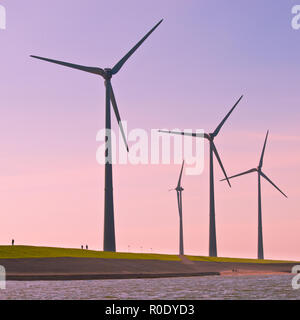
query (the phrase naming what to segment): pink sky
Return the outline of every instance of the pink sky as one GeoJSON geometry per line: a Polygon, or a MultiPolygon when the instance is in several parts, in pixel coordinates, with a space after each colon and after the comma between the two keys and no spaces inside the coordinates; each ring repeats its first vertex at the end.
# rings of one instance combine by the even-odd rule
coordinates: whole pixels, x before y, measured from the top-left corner
{"type": "MultiPolygon", "coordinates": [[[[271,129],[265,157],[264,172],[290,197],[286,199],[263,180],[263,223],[265,258],[282,259],[299,259],[300,227],[299,202],[300,161],[299,108],[299,32],[292,30],[290,24],[292,0],[278,5],[268,0],[263,6],[260,1],[249,1],[246,12],[237,0],[226,6],[215,1],[192,1],[181,3],[155,1],[147,4],[131,0],[125,6],[122,1],[86,1],[84,7],[81,1],[30,1],[3,0],[7,10],[7,30],[0,31],[1,155],[0,215],[1,219],[0,244],[8,244],[13,237],[18,244],[76,247],[87,243],[91,249],[102,249],[104,184],[104,168],[96,163],[96,132],[104,126],[104,89],[102,80],[97,77],[30,59],[29,55],[34,54],[72,62],[102,67],[113,66],[160,18],[165,18],[164,22],[136,53],[113,81],[121,115],[128,123],[129,129],[142,128],[148,130],[158,128],[201,128],[212,132],[241,94],[246,95],[216,138],[216,143],[228,174],[234,174],[257,166],[266,130],[271,129]],[[114,12],[114,24],[110,17],[114,12]]],[[[115,215],[117,247],[118,251],[140,251],[174,253],[178,253],[178,213],[175,193],[167,191],[177,183],[180,166],[176,165],[114,166],[115,215]]],[[[219,256],[256,257],[257,247],[257,183],[255,174],[232,181],[232,189],[218,181],[223,175],[215,163],[216,220],[219,256]]],[[[185,250],[187,254],[208,255],[208,164],[205,160],[205,170],[201,176],[183,176],[183,203],[185,250]]]]}

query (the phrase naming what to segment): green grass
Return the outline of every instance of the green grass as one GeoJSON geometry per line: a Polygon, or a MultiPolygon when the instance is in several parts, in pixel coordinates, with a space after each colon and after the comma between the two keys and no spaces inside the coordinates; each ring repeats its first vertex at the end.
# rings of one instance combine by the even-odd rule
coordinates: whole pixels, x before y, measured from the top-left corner
{"type": "Polygon", "coordinates": [[[279,263],[298,263],[294,261],[270,260],[252,259],[238,258],[234,258],[214,257],[194,256],[188,256],[186,257],[192,261],[197,261],[216,262],[222,262],[241,263],[258,263],[262,264],[279,263]]]}
{"type": "MultiPolygon", "coordinates": [[[[34,258],[50,258],[63,257],[86,258],[122,259],[154,260],[175,261],[180,261],[180,259],[177,255],[157,254],[135,253],[126,253],[95,251],[91,250],[75,249],[63,248],[47,247],[25,246],[0,246],[0,259],[11,259],[34,258]]],[[[224,262],[239,263],[260,263],[264,264],[269,263],[297,263],[292,261],[264,260],[253,259],[231,258],[215,257],[193,256],[185,256],[192,261],[224,262]]]]}
{"type": "Polygon", "coordinates": [[[157,260],[176,261],[180,261],[179,257],[175,255],[155,254],[133,253],[122,253],[108,252],[77,249],[58,248],[50,247],[21,246],[0,246],[0,259],[10,259],[33,258],[48,258],[65,257],[88,258],[94,258],[117,259],[128,259],[157,260]]]}

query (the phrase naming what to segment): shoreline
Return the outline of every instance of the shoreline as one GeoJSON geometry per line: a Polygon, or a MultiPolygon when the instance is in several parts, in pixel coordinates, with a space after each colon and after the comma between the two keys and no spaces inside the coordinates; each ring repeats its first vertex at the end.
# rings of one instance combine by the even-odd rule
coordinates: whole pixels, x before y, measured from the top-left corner
{"type": "Polygon", "coordinates": [[[230,277],[249,276],[261,276],[278,275],[292,275],[292,273],[291,272],[283,271],[279,272],[267,271],[257,271],[255,272],[250,270],[246,271],[247,270],[241,270],[243,271],[238,271],[234,272],[230,271],[224,271],[220,273],[220,276],[225,277],[230,277]]]}
{"type": "Polygon", "coordinates": [[[140,279],[147,279],[168,278],[189,277],[212,276],[220,276],[221,274],[217,272],[201,272],[199,273],[183,273],[147,274],[85,274],[31,274],[33,275],[27,274],[8,274],[6,280],[9,281],[59,281],[82,280],[117,280],[140,279]]]}
{"type": "Polygon", "coordinates": [[[147,279],[170,278],[179,278],[202,277],[213,276],[226,277],[259,276],[282,275],[293,275],[289,272],[247,272],[239,272],[225,271],[223,272],[212,272],[190,273],[151,274],[31,274],[10,274],[6,276],[6,281],[69,281],[100,280],[118,280],[141,279],[147,279]]]}
{"type": "Polygon", "coordinates": [[[296,264],[290,263],[275,263],[271,264],[265,263],[218,262],[202,261],[193,261],[181,256],[179,261],[153,260],[115,259],[93,258],[72,258],[68,257],[54,258],[36,258],[14,259],[0,259],[0,265],[4,266],[6,273],[6,279],[9,281],[44,281],[91,280],[144,279],[189,277],[212,276],[230,277],[245,276],[261,276],[291,274],[292,267],[296,264]]]}

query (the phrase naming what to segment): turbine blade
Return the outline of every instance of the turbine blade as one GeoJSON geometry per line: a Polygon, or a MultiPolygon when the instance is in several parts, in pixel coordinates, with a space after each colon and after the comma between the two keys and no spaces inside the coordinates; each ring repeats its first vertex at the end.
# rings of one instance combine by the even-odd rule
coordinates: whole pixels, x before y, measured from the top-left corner
{"type": "Polygon", "coordinates": [[[184,159],[183,161],[180,173],[179,180],[178,181],[177,188],[180,188],[181,186],[181,182],[183,170],[184,164],[184,159]]]}
{"type": "Polygon", "coordinates": [[[110,82],[108,82],[109,87],[110,85],[111,96],[110,94],[112,104],[119,126],[123,139],[124,142],[127,150],[127,152],[129,152],[129,148],[127,143],[126,138],[123,127],[120,116],[117,105],[114,93],[112,86],[110,82]]]}
{"type": "Polygon", "coordinates": [[[288,198],[286,194],[277,187],[263,172],[260,172],[261,176],[262,176],[271,184],[282,194],[287,198],[288,198]]]}
{"type": "Polygon", "coordinates": [[[265,150],[268,137],[269,131],[269,129],[266,134],[266,135],[262,151],[260,160],[259,165],[259,167],[262,167],[263,165],[263,161],[265,150]]]}
{"type": "Polygon", "coordinates": [[[103,69],[94,67],[90,67],[79,65],[69,63],[61,61],[45,58],[37,56],[31,55],[30,57],[37,59],[42,60],[53,63],[79,70],[95,74],[103,76],[105,75],[105,73],[103,69]]]}
{"type": "Polygon", "coordinates": [[[180,193],[180,213],[182,217],[182,193],[180,193]]]}
{"type": "MultiPolygon", "coordinates": [[[[254,172],[255,172],[258,170],[254,168],[252,169],[251,169],[247,171],[243,172],[239,174],[237,174],[233,176],[228,177],[228,179],[230,179],[244,175],[254,172]]],[[[223,180],[219,180],[222,181],[228,180],[226,179],[221,179],[223,180]]]]}
{"type": "Polygon", "coordinates": [[[177,201],[178,205],[179,217],[181,215],[181,211],[180,198],[179,192],[177,192],[177,201]]]}
{"type": "Polygon", "coordinates": [[[217,136],[217,135],[224,124],[233,111],[239,103],[243,97],[243,94],[231,109],[225,117],[218,126],[213,133],[213,136],[217,136]]]}
{"type": "Polygon", "coordinates": [[[162,130],[158,130],[159,132],[172,134],[183,135],[189,136],[196,137],[208,138],[208,135],[207,134],[197,133],[192,133],[182,132],[170,131],[162,130]]]}
{"type": "Polygon", "coordinates": [[[228,178],[225,170],[219,155],[215,145],[213,142],[213,141],[211,142],[212,144],[213,151],[216,157],[223,172],[226,179],[224,180],[227,180],[229,186],[231,187],[231,185],[228,178]]]}
{"type": "Polygon", "coordinates": [[[164,20],[162,19],[137,43],[119,62],[112,68],[112,74],[116,74],[122,67],[125,63],[131,56],[141,45],[150,35],[161,23],[164,20]]]}

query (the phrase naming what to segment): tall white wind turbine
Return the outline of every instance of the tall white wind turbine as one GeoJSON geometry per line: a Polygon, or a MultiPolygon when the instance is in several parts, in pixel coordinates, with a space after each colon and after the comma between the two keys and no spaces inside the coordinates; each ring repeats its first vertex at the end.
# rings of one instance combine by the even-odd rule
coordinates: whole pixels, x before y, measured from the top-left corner
{"type": "Polygon", "coordinates": [[[129,151],[120,116],[111,82],[112,77],[118,73],[126,62],[141,45],[160,24],[164,20],[160,20],[125,56],[112,68],[104,68],[83,66],[66,62],[31,55],[31,57],[75,69],[101,76],[104,80],[106,91],[106,118],[105,122],[106,134],[106,147],[105,180],[105,197],[104,220],[104,234],[103,247],[104,251],[116,251],[115,236],[114,210],[113,191],[112,167],[111,128],[111,103],[118,122],[119,126],[127,151],[129,151]]]}

